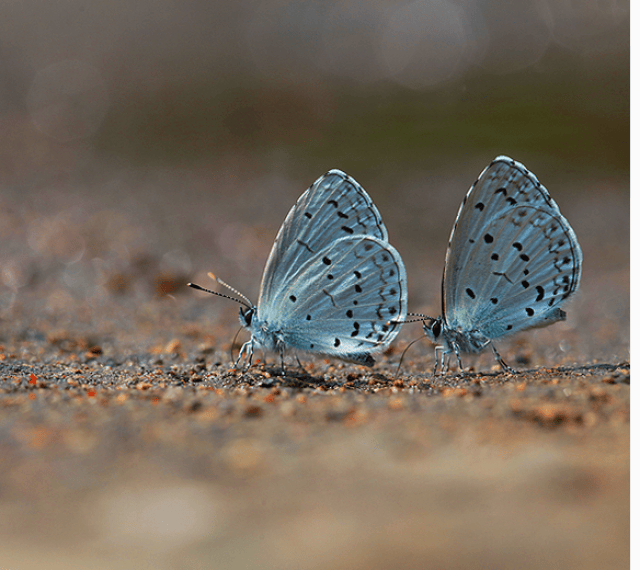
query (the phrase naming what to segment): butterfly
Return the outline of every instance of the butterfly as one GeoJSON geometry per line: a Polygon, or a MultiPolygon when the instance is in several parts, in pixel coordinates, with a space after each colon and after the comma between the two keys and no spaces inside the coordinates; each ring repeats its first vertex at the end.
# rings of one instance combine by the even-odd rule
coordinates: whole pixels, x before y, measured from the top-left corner
{"type": "Polygon", "coordinates": [[[257,306],[250,302],[248,298],[228,286],[240,299],[213,292],[189,282],[189,286],[232,299],[243,305],[240,311],[240,323],[251,332],[251,338],[242,347],[235,365],[247,354],[249,367],[256,347],[279,353],[282,364],[286,347],[369,366],[375,362],[372,354],[386,348],[397,335],[406,316],[407,306],[406,271],[400,254],[388,242],[388,234],[377,208],[363,188],[351,177],[336,168],[321,177],[303,193],[289,212],[276,237],[264,270],[257,306]]]}
{"type": "Polygon", "coordinates": [[[534,327],[543,327],[567,318],[560,306],[578,289],[582,268],[582,252],[574,232],[545,187],[521,164],[505,156],[499,156],[481,173],[464,198],[452,230],[446,254],[442,285],[442,316],[437,318],[427,317],[423,324],[424,333],[436,346],[435,374],[439,368],[446,373],[450,353],[455,353],[462,371],[461,353],[478,353],[490,346],[497,361],[505,371],[514,372],[500,356],[493,343],[495,339],[534,327]]]}

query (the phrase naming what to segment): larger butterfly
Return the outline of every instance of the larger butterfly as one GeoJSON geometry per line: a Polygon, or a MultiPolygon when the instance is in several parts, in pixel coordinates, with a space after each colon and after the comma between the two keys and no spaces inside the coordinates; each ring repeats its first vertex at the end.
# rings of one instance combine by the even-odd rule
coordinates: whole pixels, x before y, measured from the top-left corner
{"type": "Polygon", "coordinates": [[[406,316],[407,300],[406,272],[402,259],[396,249],[388,243],[388,234],[377,209],[365,190],[352,178],[339,170],[331,170],[304,192],[289,212],[277,235],[263,273],[257,305],[253,305],[246,297],[236,292],[241,298],[240,321],[251,333],[251,338],[243,345],[236,363],[246,354],[250,365],[255,348],[259,347],[279,353],[282,359],[286,347],[333,357],[368,366],[374,365],[373,353],[383,350],[396,337],[406,316]]]}
{"type": "Polygon", "coordinates": [[[505,156],[499,156],[484,170],[465,196],[453,227],[446,255],[442,286],[442,317],[428,319],[423,324],[425,335],[436,344],[435,374],[439,366],[446,373],[450,353],[455,353],[462,371],[461,353],[478,353],[490,345],[496,359],[505,371],[513,371],[499,355],[492,340],[534,327],[543,327],[566,318],[566,313],[559,307],[578,289],[582,267],[582,253],[574,232],[545,187],[521,164],[505,156]]]}

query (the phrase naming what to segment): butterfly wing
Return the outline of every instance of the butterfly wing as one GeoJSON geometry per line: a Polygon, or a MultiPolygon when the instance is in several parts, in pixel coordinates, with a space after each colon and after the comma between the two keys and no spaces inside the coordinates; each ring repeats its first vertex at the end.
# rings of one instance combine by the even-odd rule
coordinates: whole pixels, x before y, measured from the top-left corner
{"type": "Polygon", "coordinates": [[[376,206],[362,187],[352,178],[339,170],[334,169],[318,179],[308,190],[303,193],[289,212],[277,235],[264,270],[258,303],[259,312],[262,316],[275,314],[275,306],[282,294],[283,287],[295,280],[305,263],[329,246],[334,241],[342,237],[353,237],[365,235],[377,238],[384,242],[388,242],[388,234],[376,206]]]}
{"type": "Polygon", "coordinates": [[[272,328],[278,331],[287,345],[298,349],[315,352],[369,365],[374,364],[370,352],[382,350],[396,337],[406,316],[407,306],[406,272],[400,255],[392,246],[379,238],[366,236],[350,236],[337,239],[311,257],[299,268],[294,278],[281,285],[278,298],[274,300],[268,320],[272,328]]]}
{"type": "Polygon", "coordinates": [[[533,327],[543,326],[565,318],[565,313],[558,307],[578,288],[582,266],[582,254],[574,232],[547,191],[524,166],[505,157],[499,157],[487,167],[465,197],[452,233],[446,258],[443,280],[443,312],[448,325],[464,331],[477,330],[491,339],[533,327]]]}

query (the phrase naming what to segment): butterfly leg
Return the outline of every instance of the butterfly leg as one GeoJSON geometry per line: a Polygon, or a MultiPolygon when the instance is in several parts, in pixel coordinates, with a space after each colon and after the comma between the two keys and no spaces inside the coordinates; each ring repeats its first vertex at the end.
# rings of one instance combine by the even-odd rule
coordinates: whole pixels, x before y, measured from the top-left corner
{"type": "Polygon", "coordinates": [[[242,345],[238,358],[234,364],[234,368],[237,368],[239,363],[243,357],[246,352],[248,355],[248,364],[246,368],[247,369],[251,367],[254,350],[253,345],[253,338],[242,345]]]}
{"type": "Polygon", "coordinates": [[[448,352],[443,352],[442,360],[441,373],[444,377],[448,373],[450,364],[450,351],[448,352]],[[446,363],[445,360],[445,356],[446,358],[446,363]]]}
{"type": "Polygon", "coordinates": [[[494,356],[496,360],[501,366],[503,370],[504,371],[509,373],[514,374],[517,372],[507,364],[502,358],[495,347],[491,341],[490,343],[489,343],[492,349],[494,356]]]}
{"type": "Polygon", "coordinates": [[[461,360],[459,347],[457,343],[454,342],[453,345],[454,350],[456,355],[460,371],[463,373],[465,372],[464,369],[463,365],[461,360]]]}
{"type": "Polygon", "coordinates": [[[434,366],[433,375],[436,376],[437,374],[439,364],[441,372],[444,367],[444,352],[445,348],[441,345],[435,345],[435,362],[434,366]]]}

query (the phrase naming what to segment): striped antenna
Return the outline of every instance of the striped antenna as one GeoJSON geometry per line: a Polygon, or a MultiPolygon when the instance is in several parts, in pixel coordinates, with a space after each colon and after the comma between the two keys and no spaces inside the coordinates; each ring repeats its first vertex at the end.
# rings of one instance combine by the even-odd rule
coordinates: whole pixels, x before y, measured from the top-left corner
{"type": "Polygon", "coordinates": [[[253,305],[249,299],[240,292],[226,283],[216,276],[211,272],[208,272],[208,276],[215,281],[228,289],[245,301],[248,307],[252,309],[253,305]]]}
{"type": "Polygon", "coordinates": [[[401,321],[399,320],[388,321],[387,324],[393,323],[404,324],[418,322],[423,322],[426,320],[432,322],[436,320],[435,318],[425,315],[417,313],[407,313],[408,316],[413,316],[419,318],[401,321]]]}
{"type": "Polygon", "coordinates": [[[232,300],[250,309],[252,308],[251,301],[243,295],[236,290],[225,283],[216,277],[211,273],[207,274],[217,282],[224,286],[225,286],[240,297],[240,299],[227,295],[219,293],[190,282],[186,284],[192,288],[218,296],[224,298],[232,300]]]}

